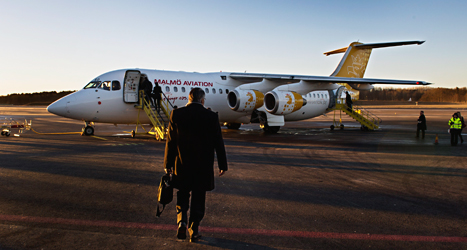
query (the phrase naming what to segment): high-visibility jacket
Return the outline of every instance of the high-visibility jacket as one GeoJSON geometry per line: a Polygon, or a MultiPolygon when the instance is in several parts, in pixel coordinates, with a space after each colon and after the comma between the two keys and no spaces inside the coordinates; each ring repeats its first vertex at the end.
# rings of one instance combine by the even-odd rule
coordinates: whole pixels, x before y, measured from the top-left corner
{"type": "Polygon", "coordinates": [[[461,129],[462,127],[462,123],[460,119],[461,118],[453,118],[455,117],[451,118],[448,124],[449,124],[451,129],[461,129]]]}

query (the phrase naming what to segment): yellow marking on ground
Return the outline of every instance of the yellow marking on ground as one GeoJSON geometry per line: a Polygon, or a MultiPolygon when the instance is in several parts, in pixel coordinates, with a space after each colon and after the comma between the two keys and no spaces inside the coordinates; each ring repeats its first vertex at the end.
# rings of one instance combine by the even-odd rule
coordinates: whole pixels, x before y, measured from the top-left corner
{"type": "Polygon", "coordinates": [[[92,137],[97,138],[103,140],[107,140],[107,139],[100,137],[99,137],[92,135],[92,137]]]}

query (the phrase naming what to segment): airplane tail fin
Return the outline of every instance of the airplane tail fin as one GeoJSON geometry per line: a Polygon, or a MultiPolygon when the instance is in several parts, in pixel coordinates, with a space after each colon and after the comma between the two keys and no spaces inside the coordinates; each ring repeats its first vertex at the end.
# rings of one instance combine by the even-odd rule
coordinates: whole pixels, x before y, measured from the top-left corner
{"type": "Polygon", "coordinates": [[[369,59],[371,52],[373,48],[378,48],[398,46],[409,45],[415,44],[419,45],[424,43],[424,41],[405,41],[401,42],[377,43],[366,44],[358,42],[353,42],[347,47],[323,53],[327,56],[340,53],[345,53],[339,64],[336,69],[330,76],[339,77],[363,78],[369,59]]]}

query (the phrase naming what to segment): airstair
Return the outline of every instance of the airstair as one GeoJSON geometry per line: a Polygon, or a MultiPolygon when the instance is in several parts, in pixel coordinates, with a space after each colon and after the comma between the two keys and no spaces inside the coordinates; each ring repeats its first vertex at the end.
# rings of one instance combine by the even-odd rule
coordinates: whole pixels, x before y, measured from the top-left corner
{"type": "Polygon", "coordinates": [[[339,121],[336,120],[336,112],[334,112],[334,116],[333,125],[331,125],[331,130],[337,127],[343,130],[344,126],[342,123],[342,113],[343,113],[351,117],[355,120],[361,124],[361,130],[367,131],[370,130],[375,130],[379,129],[379,126],[382,121],[380,118],[373,114],[369,111],[362,108],[356,105],[352,105],[352,109],[344,103],[336,103],[336,105],[330,110],[339,111],[339,121]]]}
{"type": "Polygon", "coordinates": [[[154,135],[157,140],[164,140],[166,137],[167,130],[170,112],[170,109],[174,109],[172,105],[166,96],[162,93],[163,97],[160,102],[160,106],[159,110],[153,108],[145,96],[144,90],[141,90],[139,94],[139,100],[137,105],[135,105],[135,108],[139,109],[137,122],[135,130],[131,131],[132,137],[134,137],[138,134],[149,134],[154,135]],[[142,110],[149,119],[151,123],[152,127],[148,132],[140,121],[140,114],[142,110]],[[137,131],[139,125],[146,133],[138,133],[137,131]]]}

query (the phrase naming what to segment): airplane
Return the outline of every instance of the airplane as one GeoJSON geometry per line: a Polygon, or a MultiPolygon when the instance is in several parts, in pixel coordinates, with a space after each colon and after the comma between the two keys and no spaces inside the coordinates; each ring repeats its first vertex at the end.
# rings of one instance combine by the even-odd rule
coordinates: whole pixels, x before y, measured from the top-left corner
{"type": "Polygon", "coordinates": [[[187,104],[189,91],[195,87],[202,88],[206,94],[205,106],[218,113],[220,122],[231,129],[238,129],[242,124],[259,123],[261,128],[267,133],[277,133],[286,121],[299,121],[319,116],[329,112],[336,104],[337,99],[342,97],[348,90],[355,97],[359,90],[371,90],[374,84],[408,85],[423,86],[431,84],[425,81],[378,79],[363,78],[372,49],[407,45],[422,44],[426,41],[404,41],[400,42],[370,43],[353,42],[347,47],[323,53],[327,56],[334,54],[345,53],[334,72],[328,76],[222,72],[206,73],[144,69],[121,69],[105,73],[95,78],[78,91],[68,95],[54,102],[47,107],[48,112],[68,118],[84,121],[83,133],[91,136],[94,132],[93,123],[130,124],[150,124],[150,119],[146,116],[139,117],[139,110],[134,107],[139,102],[139,82],[142,76],[147,77],[153,84],[157,83],[162,89],[164,95],[163,99],[170,101],[172,105],[180,107],[187,104]]]}

